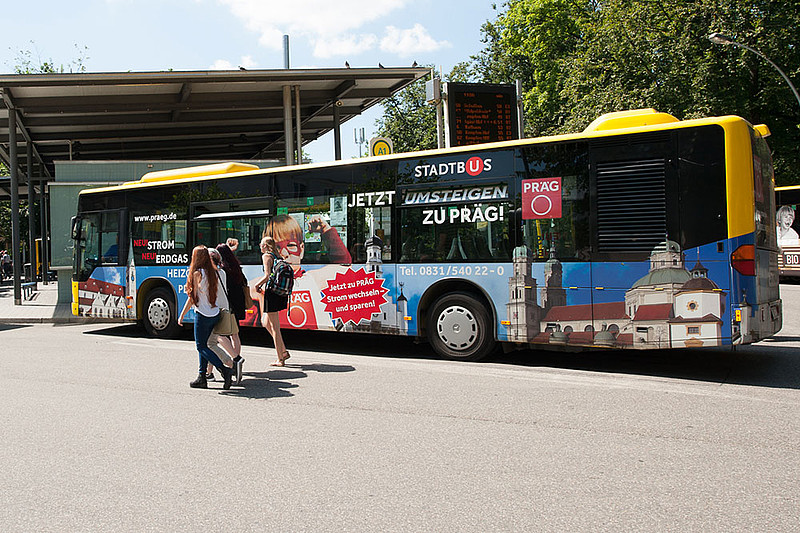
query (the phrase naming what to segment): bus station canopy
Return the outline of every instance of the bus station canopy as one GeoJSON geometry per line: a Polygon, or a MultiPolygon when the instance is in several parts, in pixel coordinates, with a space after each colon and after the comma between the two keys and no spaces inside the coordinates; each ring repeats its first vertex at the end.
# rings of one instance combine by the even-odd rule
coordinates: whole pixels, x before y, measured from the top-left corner
{"type": "MultiPolygon", "coordinates": [[[[330,131],[430,72],[424,67],[382,67],[373,68],[249,70],[0,75],[0,159],[10,167],[9,114],[15,109],[17,153],[20,182],[24,182],[24,167],[29,142],[34,164],[43,165],[44,179],[54,175],[54,160],[233,160],[286,158],[286,134],[299,119],[303,146],[330,131]]],[[[0,182],[0,197],[9,195],[0,182]]],[[[296,144],[297,132],[292,132],[289,138],[296,144]]]]}

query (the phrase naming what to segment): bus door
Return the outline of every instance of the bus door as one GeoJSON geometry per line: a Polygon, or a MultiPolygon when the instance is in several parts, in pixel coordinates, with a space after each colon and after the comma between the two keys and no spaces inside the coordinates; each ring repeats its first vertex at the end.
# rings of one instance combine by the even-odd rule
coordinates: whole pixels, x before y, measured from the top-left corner
{"type": "Polygon", "coordinates": [[[90,278],[97,267],[103,267],[125,265],[127,248],[120,245],[120,238],[123,228],[127,227],[127,219],[126,210],[120,209],[84,213],[73,221],[73,237],[76,243],[75,249],[76,273],[75,281],[83,282],[90,278]]]}
{"type": "Polygon", "coordinates": [[[72,231],[75,242],[75,265],[73,283],[73,314],[111,318],[119,318],[127,315],[127,303],[125,299],[125,269],[128,248],[123,244],[127,229],[127,209],[114,209],[84,213],[73,219],[72,231]]]}

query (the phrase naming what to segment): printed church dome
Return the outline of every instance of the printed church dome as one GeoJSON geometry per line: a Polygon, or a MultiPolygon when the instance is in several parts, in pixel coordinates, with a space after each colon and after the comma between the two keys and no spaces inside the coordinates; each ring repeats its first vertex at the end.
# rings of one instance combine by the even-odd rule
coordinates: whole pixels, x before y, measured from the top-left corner
{"type": "Polygon", "coordinates": [[[704,277],[697,277],[689,280],[680,288],[679,292],[708,290],[709,291],[714,290],[718,290],[719,288],[716,283],[708,278],[704,277]]]}
{"type": "Polygon", "coordinates": [[[633,284],[632,288],[663,285],[668,284],[683,285],[692,279],[688,271],[680,268],[663,268],[650,272],[638,280],[633,284]]]}

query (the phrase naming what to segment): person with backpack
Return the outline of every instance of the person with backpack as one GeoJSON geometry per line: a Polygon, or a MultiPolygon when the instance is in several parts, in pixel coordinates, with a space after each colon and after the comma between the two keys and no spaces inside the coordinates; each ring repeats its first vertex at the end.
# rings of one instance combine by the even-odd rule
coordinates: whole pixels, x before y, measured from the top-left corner
{"type": "Polygon", "coordinates": [[[293,285],[293,268],[279,254],[279,250],[274,239],[270,237],[264,237],[261,241],[260,246],[262,253],[262,262],[264,269],[264,275],[254,284],[257,292],[263,294],[263,304],[262,308],[264,312],[262,322],[267,330],[273,338],[278,359],[270,365],[282,367],[290,356],[283,340],[280,327],[279,312],[287,308],[293,285]]]}

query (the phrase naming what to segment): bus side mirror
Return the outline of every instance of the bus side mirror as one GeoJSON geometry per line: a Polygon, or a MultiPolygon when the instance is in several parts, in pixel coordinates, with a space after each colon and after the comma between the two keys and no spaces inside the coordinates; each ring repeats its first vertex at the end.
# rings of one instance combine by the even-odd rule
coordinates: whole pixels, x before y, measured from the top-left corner
{"type": "Polygon", "coordinates": [[[80,223],[81,219],[77,216],[73,216],[71,219],[71,238],[77,241],[80,237],[80,223]]]}

